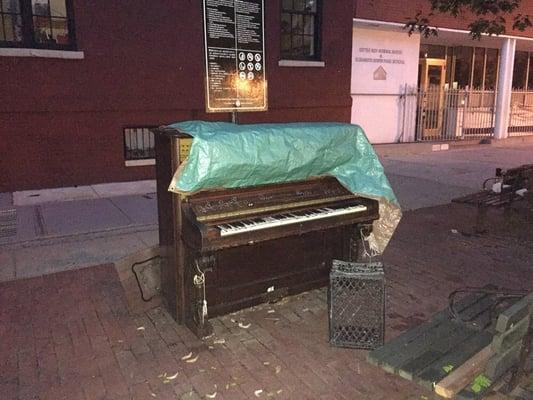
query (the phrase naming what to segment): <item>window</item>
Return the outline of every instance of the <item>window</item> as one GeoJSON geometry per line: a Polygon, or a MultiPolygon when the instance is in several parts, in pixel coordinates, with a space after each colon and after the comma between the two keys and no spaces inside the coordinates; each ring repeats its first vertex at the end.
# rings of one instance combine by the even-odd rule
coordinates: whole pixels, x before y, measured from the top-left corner
{"type": "Polygon", "coordinates": [[[485,64],[485,53],[486,49],[484,48],[476,47],[474,50],[473,76],[472,81],[472,88],[476,90],[482,90],[484,86],[485,64]]]}
{"type": "Polygon", "coordinates": [[[496,90],[499,59],[499,54],[498,56],[499,51],[496,49],[486,48],[486,60],[485,79],[484,90],[496,90]]]}
{"type": "Polygon", "coordinates": [[[126,161],[141,160],[146,160],[155,158],[155,144],[154,135],[151,130],[153,126],[149,127],[140,127],[124,128],[124,156],[126,161]]]}
{"type": "Polygon", "coordinates": [[[473,51],[473,47],[457,47],[454,49],[455,63],[455,71],[454,82],[457,82],[458,88],[463,88],[467,86],[471,86],[472,65],[473,51]]]}
{"type": "Polygon", "coordinates": [[[421,44],[419,54],[420,52],[420,58],[428,58],[445,59],[446,57],[446,48],[445,46],[425,44],[421,44]]]}
{"type": "Polygon", "coordinates": [[[320,0],[282,0],[281,25],[281,56],[283,59],[296,60],[320,60],[320,17],[321,13],[320,6],[320,0]]]}
{"type": "Polygon", "coordinates": [[[0,0],[0,47],[18,47],[63,50],[75,50],[74,27],[72,17],[72,5],[71,0],[0,0]]]}
{"type": "Polygon", "coordinates": [[[528,67],[528,61],[529,57],[528,52],[524,51],[515,51],[515,57],[513,73],[513,80],[512,85],[513,89],[523,89],[526,87],[528,67]]]}

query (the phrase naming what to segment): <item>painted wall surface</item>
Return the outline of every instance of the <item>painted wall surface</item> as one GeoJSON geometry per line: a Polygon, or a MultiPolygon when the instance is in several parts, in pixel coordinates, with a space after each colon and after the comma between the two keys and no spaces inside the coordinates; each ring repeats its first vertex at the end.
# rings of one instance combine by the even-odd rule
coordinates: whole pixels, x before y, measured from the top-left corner
{"type": "MultiPolygon", "coordinates": [[[[126,167],[124,162],[123,128],[128,126],[159,125],[186,119],[230,120],[230,114],[205,114],[204,89],[204,58],[202,0],[164,0],[160,1],[132,0],[125,2],[95,0],[90,2],[74,1],[74,14],[78,49],[86,55],[82,61],[45,58],[0,57],[0,184],[0,192],[151,178],[154,174],[154,167],[126,167]]],[[[240,122],[340,121],[349,123],[351,103],[350,93],[351,37],[353,11],[353,0],[325,1],[323,9],[322,52],[323,68],[279,67],[281,0],[265,0],[265,43],[269,101],[269,111],[265,113],[242,113],[240,122]]]]}
{"type": "Polygon", "coordinates": [[[351,122],[361,125],[372,143],[389,143],[414,140],[415,110],[416,102],[414,96],[405,96],[406,91],[411,93],[417,86],[420,39],[418,35],[409,36],[405,32],[399,31],[371,29],[354,26],[352,42],[352,78],[351,83],[352,105],[351,122]]]}

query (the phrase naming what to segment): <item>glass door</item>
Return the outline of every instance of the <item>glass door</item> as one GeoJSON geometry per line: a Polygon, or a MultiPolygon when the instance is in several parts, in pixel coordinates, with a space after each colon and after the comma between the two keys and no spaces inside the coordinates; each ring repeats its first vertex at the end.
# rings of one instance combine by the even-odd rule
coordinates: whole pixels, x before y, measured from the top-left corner
{"type": "Polygon", "coordinates": [[[419,83],[420,87],[422,100],[421,109],[423,121],[422,122],[422,138],[436,137],[440,135],[443,123],[444,105],[444,91],[445,79],[446,61],[442,59],[421,59],[420,64],[420,79],[419,83]]]}

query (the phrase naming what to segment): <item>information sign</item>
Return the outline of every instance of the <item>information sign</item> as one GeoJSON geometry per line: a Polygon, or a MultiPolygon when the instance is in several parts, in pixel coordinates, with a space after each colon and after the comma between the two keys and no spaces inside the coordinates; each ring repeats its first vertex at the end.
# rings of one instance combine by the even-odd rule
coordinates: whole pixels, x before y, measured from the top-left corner
{"type": "Polygon", "coordinates": [[[264,47],[264,5],[263,0],[203,0],[206,73],[206,112],[267,111],[267,88],[265,76],[264,47]]]}

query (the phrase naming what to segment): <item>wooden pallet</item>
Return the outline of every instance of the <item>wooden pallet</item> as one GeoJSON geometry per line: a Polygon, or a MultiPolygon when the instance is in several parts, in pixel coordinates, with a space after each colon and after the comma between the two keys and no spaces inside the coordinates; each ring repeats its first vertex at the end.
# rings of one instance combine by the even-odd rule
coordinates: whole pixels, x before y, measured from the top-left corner
{"type": "MultiPolygon", "coordinates": [[[[451,319],[448,309],[435,314],[431,320],[401,335],[390,341],[383,346],[369,353],[368,358],[369,362],[380,367],[389,372],[397,374],[407,379],[414,381],[431,390],[450,373],[484,350],[483,370],[485,364],[493,362],[494,347],[493,342],[498,342],[502,348],[509,349],[509,344],[503,336],[509,334],[496,331],[498,325],[500,330],[508,331],[505,327],[511,326],[515,329],[525,329],[517,327],[514,321],[515,317],[508,313],[498,319],[492,317],[509,308],[516,300],[507,300],[494,309],[494,297],[488,294],[476,293],[467,296],[455,304],[455,310],[463,320],[469,320],[470,324],[451,319]]],[[[471,377],[465,375],[462,379],[467,379],[463,385],[469,384],[471,377]]],[[[461,394],[467,396],[466,392],[461,394]]]]}

